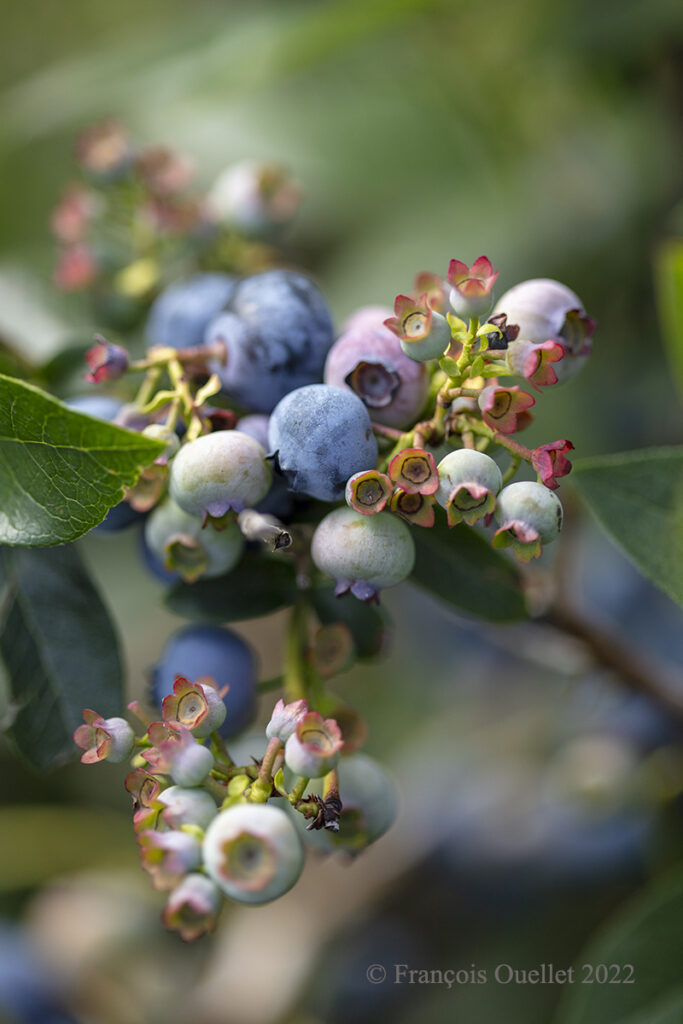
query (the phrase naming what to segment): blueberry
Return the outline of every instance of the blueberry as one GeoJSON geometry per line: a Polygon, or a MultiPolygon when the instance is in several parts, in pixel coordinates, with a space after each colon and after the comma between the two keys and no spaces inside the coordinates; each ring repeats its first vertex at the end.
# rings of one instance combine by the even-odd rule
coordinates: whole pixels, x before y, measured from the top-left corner
{"type": "Polygon", "coordinates": [[[282,896],[296,883],[302,871],[304,859],[301,841],[290,816],[283,810],[270,804],[242,804],[232,806],[220,812],[207,827],[203,847],[204,868],[212,880],[230,898],[247,904],[262,904],[282,896]]]}
{"type": "MultiPolygon", "coordinates": [[[[91,416],[96,419],[112,422],[124,407],[123,402],[109,395],[93,394],[75,396],[65,400],[64,404],[75,411],[91,416]]],[[[132,508],[128,502],[123,500],[110,509],[105,518],[95,529],[107,532],[114,532],[133,524],[142,518],[142,514],[132,508]]]]}
{"type": "Polygon", "coordinates": [[[238,280],[232,275],[216,273],[202,273],[171,285],[161,292],[151,307],[145,331],[148,342],[152,345],[164,345],[176,348],[191,347],[202,344],[207,325],[225,306],[233,294],[238,280]]]}
{"type": "Polygon", "coordinates": [[[270,412],[283,396],[297,388],[321,380],[326,355],[334,339],[333,324],[324,298],[314,283],[303,275],[288,270],[271,270],[246,278],[238,285],[225,313],[214,319],[208,327],[205,338],[208,345],[222,339],[228,348],[227,365],[211,364],[210,368],[219,374],[226,393],[243,405],[258,412],[270,412]]]}
{"type": "Polygon", "coordinates": [[[252,507],[267,495],[272,479],[271,469],[265,457],[267,452],[251,436],[236,430],[227,430],[201,436],[183,445],[171,463],[169,492],[172,498],[183,510],[191,515],[202,517],[206,513],[215,518],[222,518],[229,509],[239,512],[252,507]]]}
{"type": "Polygon", "coordinates": [[[511,545],[515,554],[523,561],[540,556],[543,544],[551,542],[559,535],[563,520],[563,508],[557,495],[542,484],[528,481],[518,481],[505,486],[498,495],[495,511],[495,517],[499,527],[493,539],[493,547],[506,547],[511,545]]]}
{"type": "Polygon", "coordinates": [[[214,677],[219,689],[229,685],[229,690],[225,697],[227,716],[219,731],[225,738],[237,735],[251,722],[256,710],[256,662],[252,650],[239,635],[223,627],[208,625],[192,625],[175,632],[165,644],[158,662],[152,670],[151,697],[160,708],[162,699],[171,694],[176,676],[181,675],[193,681],[204,675],[214,677]]]}
{"type": "Polygon", "coordinates": [[[169,498],[156,506],[145,522],[145,541],[151,556],[159,561],[166,570],[175,571],[187,582],[193,582],[201,577],[212,578],[229,572],[241,558],[244,548],[244,541],[236,522],[229,522],[220,530],[214,529],[210,523],[203,527],[201,518],[186,512],[169,498]]]}
{"type": "Polygon", "coordinates": [[[75,1019],[60,1007],[58,996],[58,979],[52,977],[48,967],[26,941],[19,929],[8,923],[0,922],[0,1017],[5,1020],[5,1013],[11,1020],[25,1024],[75,1024],[75,1019]]]}
{"type": "Polygon", "coordinates": [[[425,365],[410,358],[402,351],[400,342],[396,335],[382,324],[371,324],[361,321],[360,325],[348,330],[335,342],[327,357],[324,378],[326,383],[352,389],[369,409],[373,420],[389,426],[403,428],[415,422],[425,402],[429,385],[429,375],[425,365]]]}
{"type": "Polygon", "coordinates": [[[269,449],[276,457],[278,466],[293,491],[326,501],[343,500],[347,479],[355,473],[376,467],[377,447],[368,412],[362,401],[352,392],[328,385],[317,384],[297,389],[282,399],[273,412],[269,426],[269,449]]]}

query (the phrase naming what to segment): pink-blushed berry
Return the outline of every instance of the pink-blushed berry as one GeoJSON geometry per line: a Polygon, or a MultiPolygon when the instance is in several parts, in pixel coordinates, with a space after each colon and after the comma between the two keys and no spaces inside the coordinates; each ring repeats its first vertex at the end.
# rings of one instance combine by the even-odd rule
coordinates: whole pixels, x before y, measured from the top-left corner
{"type": "Polygon", "coordinates": [[[399,338],[382,323],[364,323],[361,317],[361,325],[346,330],[337,340],[328,353],[324,373],[325,384],[350,388],[366,405],[374,421],[392,427],[406,427],[413,423],[423,407],[427,396],[429,381],[427,367],[404,354],[399,338]]]}
{"type": "Polygon", "coordinates": [[[164,926],[169,930],[178,932],[181,939],[188,942],[193,941],[214,930],[221,907],[222,897],[220,890],[206,875],[196,872],[192,872],[184,877],[178,886],[171,892],[162,916],[164,926]]]}
{"type": "Polygon", "coordinates": [[[532,464],[545,486],[554,490],[558,488],[557,477],[562,477],[567,475],[571,472],[572,464],[570,460],[566,458],[566,453],[572,451],[574,447],[570,440],[565,439],[542,445],[532,450],[532,464]]]}
{"type": "Polygon", "coordinates": [[[201,577],[212,578],[227,573],[239,562],[244,550],[244,540],[237,524],[228,521],[223,529],[215,530],[210,522],[203,528],[201,518],[184,510],[169,497],[154,508],[146,520],[144,530],[146,544],[154,556],[170,571],[177,571],[186,582],[193,582],[201,577]]]}
{"type": "Polygon", "coordinates": [[[138,835],[142,866],[151,876],[153,887],[158,890],[169,890],[175,888],[189,872],[196,870],[201,864],[201,845],[195,836],[183,831],[172,830],[167,832],[145,831],[138,835]]]}
{"type": "Polygon", "coordinates": [[[410,574],[414,565],[415,549],[411,534],[404,522],[386,512],[371,516],[364,516],[352,509],[343,507],[330,512],[319,524],[314,534],[310,553],[316,566],[336,581],[335,593],[342,594],[349,591],[362,601],[377,600],[379,590],[398,584],[410,574]]]}
{"type": "MultiPolygon", "coordinates": [[[[201,785],[213,767],[214,761],[211,751],[196,741],[189,730],[181,726],[178,730],[156,744],[156,746],[143,752],[142,756],[151,766],[153,772],[171,775],[175,783],[180,786],[189,787],[201,785]]],[[[151,727],[148,733],[152,742],[156,742],[156,736],[151,727]]]]}
{"type": "Polygon", "coordinates": [[[298,724],[308,713],[308,706],[306,701],[301,699],[285,704],[281,698],[276,704],[266,729],[266,735],[269,739],[278,738],[284,743],[296,729],[298,724]]]}
{"type": "Polygon", "coordinates": [[[114,178],[129,167],[133,153],[132,145],[123,124],[117,119],[109,118],[89,128],[81,134],[76,143],[76,155],[79,162],[86,172],[96,178],[107,180],[114,178]]]}
{"type": "Polygon", "coordinates": [[[203,844],[203,863],[207,874],[228,897],[247,904],[263,904],[284,895],[297,882],[303,867],[303,851],[297,831],[289,815],[283,810],[270,804],[252,804],[236,804],[220,812],[208,827],[203,844]]]}
{"type": "Polygon", "coordinates": [[[418,493],[426,495],[435,493],[439,485],[439,478],[435,461],[431,453],[421,448],[405,448],[394,457],[389,464],[388,471],[389,476],[396,486],[409,493],[418,493]]]}
{"type": "Polygon", "coordinates": [[[318,712],[308,712],[298,723],[295,730],[288,738],[285,745],[285,763],[290,770],[297,775],[309,778],[320,778],[327,774],[337,765],[343,744],[341,732],[336,722],[332,719],[323,719],[318,712]]]}
{"type": "Polygon", "coordinates": [[[171,829],[179,829],[184,825],[194,825],[204,830],[217,813],[217,806],[212,796],[205,790],[198,788],[191,788],[181,787],[176,785],[164,789],[157,798],[157,802],[163,806],[161,816],[165,824],[171,829]]]}
{"type": "Polygon", "coordinates": [[[493,302],[492,289],[498,275],[487,257],[481,256],[475,260],[471,267],[461,261],[454,259],[450,261],[447,278],[448,282],[451,286],[450,305],[456,315],[462,317],[479,317],[487,313],[493,302]]]}
{"type": "Polygon", "coordinates": [[[507,350],[507,365],[514,373],[527,379],[531,384],[537,388],[557,383],[558,378],[555,366],[565,355],[565,348],[557,342],[550,340],[540,343],[535,343],[520,339],[509,344],[507,350]]]}
{"type": "Polygon", "coordinates": [[[376,470],[367,470],[353,475],[347,482],[345,494],[347,505],[364,515],[373,515],[382,511],[385,507],[393,491],[393,485],[390,477],[376,470]]]}
{"type": "Polygon", "coordinates": [[[515,554],[523,563],[540,556],[543,544],[549,543],[559,535],[562,526],[563,510],[559,499],[555,493],[542,484],[528,481],[518,481],[503,488],[499,494],[495,510],[495,517],[499,527],[493,538],[493,547],[498,548],[512,546],[515,554]]]}
{"type": "Polygon", "coordinates": [[[84,724],[78,727],[74,733],[74,741],[84,752],[81,758],[82,763],[89,764],[105,760],[118,764],[124,761],[132,754],[135,738],[132,728],[125,719],[118,717],[104,719],[96,712],[90,709],[83,710],[84,724]]]}
{"type": "Polygon", "coordinates": [[[504,434],[511,434],[522,430],[531,423],[532,415],[528,410],[535,404],[535,399],[518,386],[506,387],[495,385],[490,385],[482,390],[477,401],[485,423],[494,429],[504,434]]]}
{"type": "Polygon", "coordinates": [[[94,252],[91,246],[85,242],[80,242],[69,245],[60,251],[53,273],[53,279],[56,287],[65,292],[74,292],[86,289],[97,279],[100,269],[94,252]]]}
{"type": "Polygon", "coordinates": [[[424,495],[419,493],[410,493],[399,488],[395,489],[390,502],[390,511],[399,516],[411,525],[429,528],[433,526],[435,521],[435,513],[434,508],[436,500],[434,495],[424,495]]]}
{"type": "Polygon", "coordinates": [[[85,359],[90,371],[85,375],[85,379],[93,384],[118,379],[126,373],[129,363],[128,353],[124,348],[108,341],[100,335],[96,335],[96,344],[85,353],[85,359]]]}
{"type": "Polygon", "coordinates": [[[176,724],[187,729],[197,738],[205,738],[220,727],[225,719],[227,711],[223,697],[213,680],[205,678],[192,682],[179,675],[173,684],[173,693],[162,700],[162,711],[165,723],[173,729],[176,724]]]}
{"type": "Polygon", "coordinates": [[[272,473],[261,445],[247,434],[234,430],[217,432],[199,437],[183,446],[172,461],[170,475],[170,495],[181,508],[192,515],[221,519],[229,509],[239,512],[258,503],[267,493],[271,485],[272,473]]]}
{"type": "Polygon", "coordinates": [[[369,305],[360,308],[352,313],[342,324],[340,336],[350,331],[367,327],[382,327],[386,319],[392,316],[392,311],[390,307],[381,305],[369,305]]]}
{"type": "Polygon", "coordinates": [[[495,461],[483,452],[467,449],[460,449],[447,454],[438,466],[439,486],[436,496],[438,503],[447,510],[449,526],[454,526],[463,521],[472,525],[493,511],[496,503],[496,496],[502,488],[502,476],[499,468],[495,461]]]}
{"type": "Polygon", "coordinates": [[[67,191],[53,211],[50,223],[51,229],[55,237],[63,244],[67,245],[80,242],[84,239],[87,229],[92,219],[96,214],[100,205],[99,198],[95,192],[78,186],[72,186],[67,191]]]}
{"type": "Polygon", "coordinates": [[[425,293],[416,300],[404,295],[397,296],[394,307],[395,315],[385,321],[386,327],[393,331],[399,339],[403,352],[412,359],[422,362],[441,357],[450,346],[452,339],[450,326],[443,315],[433,310],[425,293]]]}
{"type": "Polygon", "coordinates": [[[590,355],[592,340],[596,325],[594,320],[586,314],[583,304],[577,294],[560,282],[550,279],[531,279],[518,284],[502,295],[495,305],[494,313],[506,313],[509,321],[520,326],[519,339],[538,344],[551,340],[563,345],[565,356],[554,368],[559,382],[569,379],[584,365],[590,355]]]}

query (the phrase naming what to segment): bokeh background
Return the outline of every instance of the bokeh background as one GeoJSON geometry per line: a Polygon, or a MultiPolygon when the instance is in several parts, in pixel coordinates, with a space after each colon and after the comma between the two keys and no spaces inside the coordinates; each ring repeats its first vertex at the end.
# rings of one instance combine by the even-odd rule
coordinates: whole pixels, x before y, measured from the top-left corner
{"type": "MultiPolygon", "coordinates": [[[[444,273],[450,259],[488,255],[500,271],[499,292],[525,277],[554,276],[576,290],[599,323],[592,360],[578,379],[539,402],[528,444],[569,435],[581,456],[682,441],[681,417],[656,310],[653,257],[661,241],[681,231],[682,11],[676,0],[575,0],[468,3],[421,0],[334,0],[266,2],[32,0],[3,6],[0,45],[0,335],[33,358],[44,359],[100,327],[87,303],[53,288],[49,214],[74,171],[73,144],[80,130],[109,115],[121,117],[140,142],[164,142],[192,156],[206,184],[228,163],[249,156],[287,164],[307,195],[289,239],[291,257],[319,281],[338,322],[363,303],[391,303],[422,268],[444,273]]],[[[199,1024],[312,1024],[374,1021],[532,1024],[551,1021],[561,994],[558,986],[401,986],[368,984],[364,971],[372,963],[434,969],[570,963],[622,900],[680,860],[682,831],[677,801],[683,778],[674,722],[593,661],[581,644],[539,625],[492,627],[456,616],[406,584],[385,597],[394,624],[392,648],[382,662],[342,675],[335,687],[369,722],[368,752],[391,765],[402,800],[394,829],[356,863],[312,859],[302,885],[270,908],[226,912],[218,935],[188,948],[159,925],[162,895],[152,893],[138,866],[120,768],[68,766],[45,778],[33,777],[0,746],[0,960],[25,936],[63,1007],[49,1019],[128,1024],[194,1020],[199,1024]]],[[[608,626],[667,670],[682,661],[680,611],[641,577],[577,505],[562,560],[570,591],[585,615],[608,626]]],[[[120,627],[131,698],[143,694],[146,671],[179,621],[161,607],[162,587],[141,568],[136,533],[89,536],[81,546],[120,627]]],[[[259,652],[262,679],[278,673],[283,621],[277,616],[237,627],[259,652]]]]}

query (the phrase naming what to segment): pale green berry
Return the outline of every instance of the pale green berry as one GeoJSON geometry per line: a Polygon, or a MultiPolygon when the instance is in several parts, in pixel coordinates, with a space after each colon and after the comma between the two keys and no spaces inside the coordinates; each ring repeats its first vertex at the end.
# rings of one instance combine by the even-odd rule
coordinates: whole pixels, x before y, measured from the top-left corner
{"type": "Polygon", "coordinates": [[[502,477],[499,467],[493,459],[484,453],[469,449],[460,449],[451,452],[442,459],[438,466],[439,486],[435,496],[438,503],[448,511],[449,524],[453,525],[462,520],[472,525],[494,509],[496,496],[502,487],[502,477]]]}
{"type": "Polygon", "coordinates": [[[224,430],[199,437],[183,445],[171,463],[170,480],[170,494],[174,501],[188,513],[198,516],[208,515],[219,519],[230,509],[239,512],[258,503],[267,493],[271,485],[272,471],[265,458],[266,452],[259,443],[248,435],[236,430],[224,430]]]}
{"type": "Polygon", "coordinates": [[[219,576],[231,570],[240,559],[244,550],[244,539],[236,523],[228,522],[223,529],[215,530],[210,523],[203,528],[200,516],[190,514],[169,498],[152,511],[145,524],[145,539],[150,550],[168,570],[177,570],[186,581],[191,582],[202,576],[208,578],[219,576]]]}

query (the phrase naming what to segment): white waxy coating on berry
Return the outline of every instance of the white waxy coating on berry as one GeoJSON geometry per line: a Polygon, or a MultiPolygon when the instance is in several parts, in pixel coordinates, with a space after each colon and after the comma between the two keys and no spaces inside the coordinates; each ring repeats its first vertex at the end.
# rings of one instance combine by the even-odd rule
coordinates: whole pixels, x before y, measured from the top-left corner
{"type": "Polygon", "coordinates": [[[174,501],[190,514],[200,515],[215,508],[220,516],[220,506],[225,511],[229,507],[237,511],[252,507],[264,497],[270,488],[272,472],[265,458],[265,451],[258,442],[246,434],[234,430],[217,432],[202,436],[182,446],[171,465],[170,480],[170,494],[174,501]]]}
{"type": "Polygon", "coordinates": [[[451,329],[445,317],[437,312],[432,312],[429,332],[426,337],[421,336],[427,322],[427,315],[419,311],[408,314],[403,323],[404,337],[399,340],[403,353],[415,361],[424,362],[443,356],[452,342],[451,329]]]}
{"type": "Polygon", "coordinates": [[[303,867],[303,848],[294,824],[285,811],[269,804],[238,804],[220,812],[209,825],[203,842],[203,859],[206,872],[228,897],[248,904],[262,904],[282,896],[297,882],[303,867]]]}
{"type": "Polygon", "coordinates": [[[314,563],[321,571],[337,580],[363,581],[380,590],[400,583],[409,575],[413,567],[415,555],[414,543],[409,528],[403,521],[385,511],[369,518],[350,508],[338,508],[327,515],[318,525],[312,541],[311,552],[314,563]]]}
{"type": "Polygon", "coordinates": [[[447,507],[453,491],[463,484],[474,483],[484,487],[495,495],[502,489],[502,477],[499,467],[493,459],[484,453],[469,449],[460,449],[447,454],[438,465],[439,487],[435,495],[437,501],[443,508],[447,507]]]}
{"type": "Polygon", "coordinates": [[[214,765],[213,755],[208,748],[196,742],[191,742],[179,749],[171,763],[170,774],[174,782],[180,787],[193,787],[201,785],[208,775],[214,765]]]}
{"type": "Polygon", "coordinates": [[[520,327],[519,338],[538,344],[551,339],[562,342],[561,333],[567,314],[572,310],[584,311],[583,303],[573,291],[561,283],[551,279],[532,279],[520,283],[507,291],[496,303],[494,314],[505,313],[509,324],[516,324],[520,327]]]}
{"type": "MultiPolygon", "coordinates": [[[[230,522],[221,530],[215,530],[210,524],[203,528],[200,516],[190,514],[169,498],[152,511],[145,522],[145,540],[150,550],[162,563],[166,563],[169,544],[186,542],[187,569],[204,560],[206,565],[200,575],[209,578],[221,575],[232,569],[240,559],[244,550],[244,539],[236,523],[230,522]]],[[[176,551],[173,566],[183,574],[184,563],[181,551],[176,551]]]]}
{"type": "Polygon", "coordinates": [[[520,521],[538,532],[541,543],[548,543],[558,536],[562,527],[563,513],[562,505],[557,495],[542,484],[529,481],[519,481],[508,485],[498,495],[495,513],[496,522],[501,526],[511,521],[520,521]]]}
{"type": "Polygon", "coordinates": [[[217,806],[212,796],[205,790],[197,788],[187,788],[175,785],[169,787],[161,792],[158,797],[158,801],[165,805],[164,819],[172,828],[179,829],[182,825],[191,824],[205,829],[217,813],[217,806]]]}
{"type": "Polygon", "coordinates": [[[449,296],[449,305],[456,316],[466,319],[474,317],[484,317],[489,311],[493,303],[493,295],[490,293],[484,295],[466,296],[460,293],[457,288],[453,287],[450,291],[449,296]]]}
{"type": "Polygon", "coordinates": [[[133,749],[135,737],[130,724],[124,719],[120,717],[114,717],[105,720],[106,729],[111,739],[111,744],[106,759],[113,763],[121,763],[129,757],[133,749]]]}

